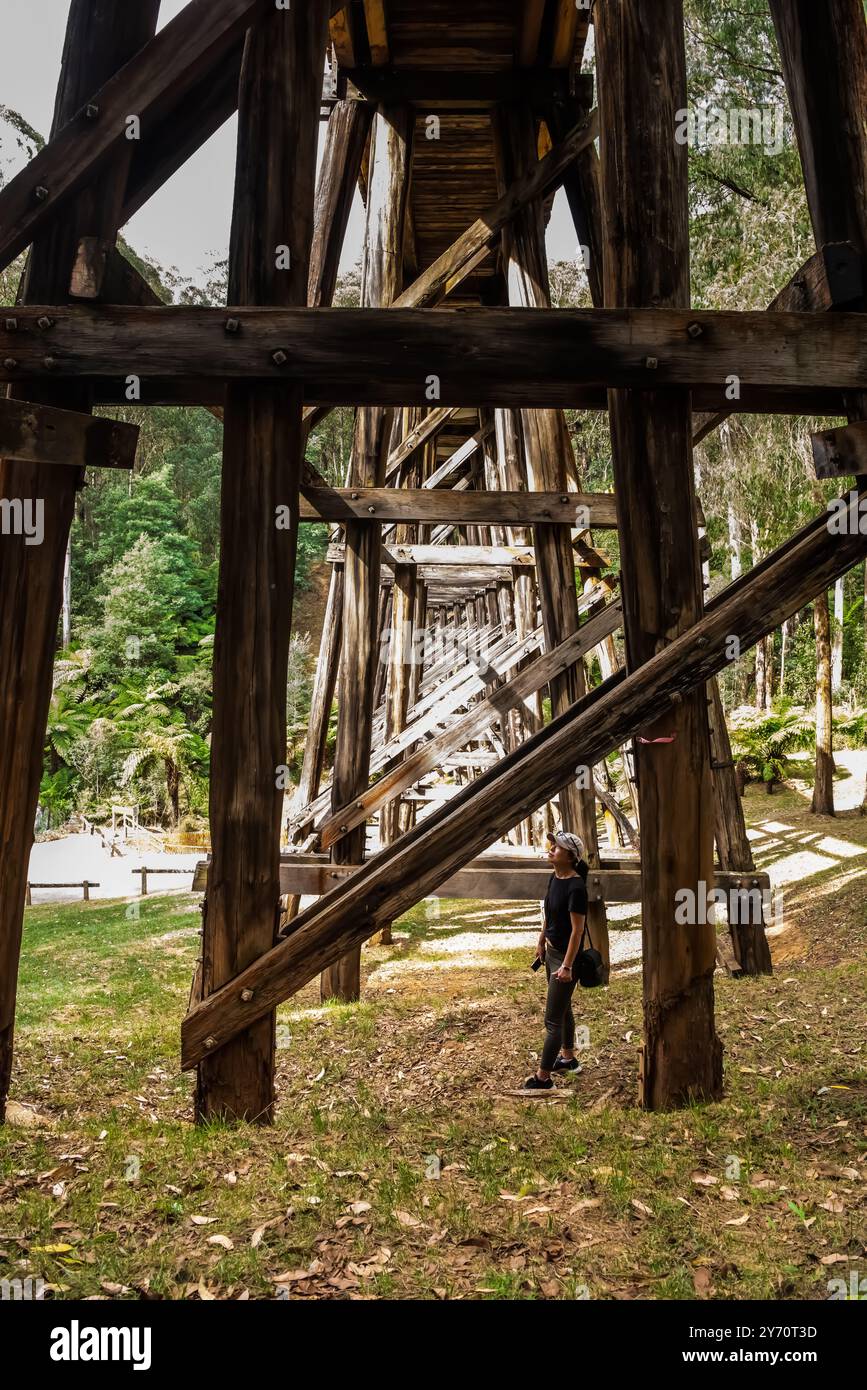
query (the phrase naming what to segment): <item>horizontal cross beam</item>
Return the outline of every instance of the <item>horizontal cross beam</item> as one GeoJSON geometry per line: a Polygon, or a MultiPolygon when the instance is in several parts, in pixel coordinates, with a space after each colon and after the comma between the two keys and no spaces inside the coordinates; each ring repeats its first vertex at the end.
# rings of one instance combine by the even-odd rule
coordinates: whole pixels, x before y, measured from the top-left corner
{"type": "Polygon", "coordinates": [[[38,464],[125,469],[133,469],[139,433],[139,426],[95,417],[81,413],[18,400],[0,398],[0,457],[38,464]]]}
{"type": "Polygon", "coordinates": [[[563,493],[503,492],[442,489],[408,489],[394,487],[362,489],[333,489],[326,487],[303,487],[299,520],[338,523],[355,519],[428,524],[530,526],[553,524],[575,524],[579,517],[583,526],[598,530],[617,528],[615,495],[600,493],[563,493]]]}
{"type": "Polygon", "coordinates": [[[347,69],[342,67],[338,70],[337,95],[342,98],[367,100],[376,103],[416,105],[428,111],[432,106],[459,107],[469,110],[506,102],[525,101],[538,108],[553,101],[566,105],[567,99],[586,108],[593,102],[593,75],[546,69],[523,71],[513,69],[496,72],[464,71],[454,69],[373,67],[347,69]],[[572,83],[577,82],[577,93],[572,90],[572,83]]]}
{"type": "Polygon", "coordinates": [[[846,313],[825,315],[718,312],[661,309],[583,310],[475,309],[429,313],[417,310],[204,308],[181,306],[150,308],[18,307],[14,332],[0,319],[0,382],[89,377],[140,378],[186,377],[301,382],[308,401],[342,404],[429,404],[433,394],[445,403],[535,407],[571,406],[588,386],[656,390],[671,386],[735,391],[744,384],[799,392],[813,388],[834,391],[867,389],[867,360],[862,315],[846,313]]]}

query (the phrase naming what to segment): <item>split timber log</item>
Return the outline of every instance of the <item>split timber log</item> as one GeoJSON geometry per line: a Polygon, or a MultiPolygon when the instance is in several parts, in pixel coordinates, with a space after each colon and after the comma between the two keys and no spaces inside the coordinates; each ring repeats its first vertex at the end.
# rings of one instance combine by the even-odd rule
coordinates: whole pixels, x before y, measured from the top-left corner
{"type": "Polygon", "coordinates": [[[456,413],[456,407],[447,407],[427,412],[420,422],[410,431],[389,457],[385,471],[385,482],[389,485],[400,476],[401,468],[422,445],[437,435],[452,419],[456,413]]]}
{"type": "Polygon", "coordinates": [[[268,12],[269,0],[190,0],[185,9],[98,90],[87,94],[86,101],[53,136],[51,140],[0,193],[0,269],[9,264],[72,196],[130,141],[128,118],[134,112],[144,130],[167,106],[175,103],[238,42],[247,27],[268,12]]]}
{"type": "Polygon", "coordinates": [[[811,438],[816,476],[819,480],[852,475],[857,476],[867,476],[867,422],[859,421],[839,429],[816,433],[811,438]]]}
{"type": "Polygon", "coordinates": [[[585,109],[592,103],[593,83],[588,74],[558,73],[548,69],[526,72],[507,70],[495,72],[449,70],[436,68],[406,67],[383,69],[340,67],[337,91],[349,99],[391,103],[407,103],[423,107],[425,112],[456,107],[463,112],[523,99],[539,106],[555,100],[566,104],[571,95],[570,88],[574,82],[580,87],[579,97],[585,109]]]}
{"type": "MultiPolygon", "coordinates": [[[[859,0],[826,0],[822,6],[809,5],[808,0],[772,0],[771,7],[804,176],[808,205],[818,249],[848,241],[861,259],[862,281],[867,271],[867,79],[867,17],[859,0]]],[[[867,390],[860,388],[851,394],[846,406],[850,423],[867,419],[867,390]]],[[[867,311],[867,301],[863,286],[858,308],[867,311]]]]}
{"type": "Polygon", "coordinates": [[[34,403],[0,398],[0,458],[14,459],[23,462],[65,466],[125,469],[133,469],[139,433],[139,426],[98,418],[76,411],[58,409],[34,403]]]}
{"type": "MultiPolygon", "coordinates": [[[[42,545],[28,546],[24,536],[4,536],[0,552],[0,1117],[2,1121],[11,1072],[16,985],[28,863],[33,839],[68,543],[77,492],[83,476],[79,470],[0,459],[0,498],[39,498],[44,504],[45,531],[42,545]]],[[[131,59],[154,33],[158,15],[157,0],[145,0],[133,8],[121,0],[96,7],[88,0],[74,0],[70,7],[52,133],[61,132],[91,92],[131,59]]],[[[106,170],[95,189],[87,189],[68,206],[62,222],[46,228],[33,245],[21,294],[23,302],[65,301],[80,237],[93,231],[96,193],[104,200],[102,225],[106,232],[105,206],[119,206],[111,170],[106,170]]],[[[85,413],[92,408],[91,383],[43,382],[26,392],[28,401],[85,413]]],[[[23,306],[0,322],[15,321],[23,306]]]]}
{"type": "Polygon", "coordinates": [[[651,390],[672,387],[718,389],[732,372],[746,383],[795,393],[812,388],[834,392],[865,389],[867,377],[863,345],[863,317],[858,314],[779,314],[670,309],[536,310],[512,309],[457,310],[287,309],[234,306],[229,310],[180,306],[136,308],[57,306],[16,308],[17,329],[11,331],[0,317],[0,381],[92,377],[193,378],[258,379],[303,384],[306,399],[338,404],[426,405],[429,376],[438,376],[443,400],[461,406],[469,397],[484,404],[532,407],[571,407],[588,385],[651,390]]]}
{"type": "MultiPolygon", "coordinates": [[[[301,392],[239,382],[229,387],[226,398],[221,507],[221,556],[214,653],[214,694],[210,804],[212,869],[204,919],[202,987],[204,999],[269,948],[276,934],[283,793],[277,773],[286,757],[286,690],[297,539],[297,506],[303,457],[301,392]],[[291,525],[281,528],[274,521],[282,506],[288,509],[291,525]]],[[[307,300],[321,81],[327,38],[328,0],[310,0],[290,12],[270,8],[248,34],[241,76],[237,167],[229,269],[229,294],[241,303],[304,304],[307,300]],[[277,249],[288,245],[289,268],[280,268],[277,249]]],[[[273,1118],[275,1030],[274,1015],[261,1015],[226,1049],[201,1061],[195,1111],[200,1122],[218,1118],[268,1123],[273,1118]]]]}
{"type": "MultiPolygon", "coordinates": [[[[494,566],[500,568],[534,566],[536,562],[533,548],[460,545],[392,544],[382,548],[381,560],[392,568],[407,564],[423,565],[430,568],[459,566],[465,570],[480,567],[494,566]]],[[[345,555],[345,546],[335,542],[327,549],[326,558],[329,563],[342,563],[345,555]]]]}
{"type": "MultiPolygon", "coordinates": [[[[642,905],[644,1032],[638,1099],[646,1109],[667,1109],[692,1099],[713,1099],[722,1094],[722,1046],[715,1029],[713,983],[717,936],[712,922],[684,923],[675,910],[676,893],[710,881],[713,870],[713,802],[705,693],[697,689],[651,722],[635,756],[642,844],[642,905]]],[[[653,14],[640,0],[607,0],[595,29],[600,79],[601,143],[605,305],[653,307],[652,312],[690,308],[688,150],[670,139],[677,111],[688,104],[683,3],[673,0],[653,14]]],[[[640,393],[616,390],[608,398],[617,509],[627,669],[640,670],[667,642],[701,623],[703,599],[697,528],[690,399],[686,391],[640,393]]]]}
{"type": "MultiPolygon", "coordinates": [[[[597,493],[503,491],[409,488],[358,489],[302,486],[300,521],[337,522],[374,517],[383,522],[414,522],[425,524],[524,526],[574,524],[577,516],[593,530],[616,529],[616,502],[613,494],[597,493]]],[[[435,532],[430,540],[435,543],[439,538],[435,532]]]]}
{"type": "Polygon", "coordinates": [[[502,721],[511,709],[521,708],[531,695],[589,653],[621,625],[622,611],[619,601],[611,604],[553,650],[541,656],[505,685],[497,688],[486,700],[470,706],[466,714],[446,724],[444,728],[392,771],[385,774],[352,803],[339,808],[319,828],[322,847],[327,848],[350,829],[370,818],[396,797],[439,766],[445,757],[483,735],[495,721],[502,721]]]}
{"type": "MultiPolygon", "coordinates": [[[[498,856],[483,857],[459,870],[437,888],[437,896],[480,901],[538,901],[544,898],[550,878],[550,865],[499,866],[498,856]]],[[[352,874],[352,867],[306,862],[302,857],[286,856],[281,862],[281,889],[284,894],[321,896],[352,874]]],[[[640,903],[640,869],[591,869],[587,882],[588,898],[593,903],[640,903]]],[[[767,873],[739,874],[717,871],[712,886],[727,893],[761,893],[771,886],[767,873]]],[[[754,896],[755,914],[759,915],[759,904],[754,896]]]]}
{"type": "MultiPolygon", "coordinates": [[[[367,788],[369,776],[374,699],[378,666],[381,529],[376,522],[351,521],[345,527],[344,596],[337,735],[331,793],[339,804],[367,788]]],[[[388,319],[388,309],[401,288],[415,118],[408,106],[378,108],[371,133],[361,302],[388,319]]],[[[383,485],[392,419],[379,405],[357,411],[350,464],[350,483],[366,487],[383,485]]],[[[320,988],[323,999],[355,1000],[360,996],[360,944],[322,974],[320,988]]],[[[334,846],[336,862],[360,863],[364,858],[365,839],[363,828],[334,846]]]]}
{"type": "Polygon", "coordinates": [[[386,851],[374,856],[349,879],[299,916],[294,934],[189,1014],[182,1028],[182,1066],[187,1069],[301,988],[323,968],[438,888],[447,878],[559,790],[565,765],[598,763],[730,663],[727,653],[731,634],[737,633],[744,651],[810,601],[813,594],[861,561],[867,552],[867,535],[860,535],[856,522],[845,535],[831,535],[822,515],[711,602],[703,618],[637,670],[612,677],[489,772],[482,775],[386,851]]]}

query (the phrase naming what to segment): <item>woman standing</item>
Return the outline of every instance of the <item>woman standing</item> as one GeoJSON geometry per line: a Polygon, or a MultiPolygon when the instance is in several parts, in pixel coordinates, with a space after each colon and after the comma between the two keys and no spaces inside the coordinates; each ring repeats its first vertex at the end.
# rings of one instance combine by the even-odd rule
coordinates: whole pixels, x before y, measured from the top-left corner
{"type": "Polygon", "coordinates": [[[544,961],[548,985],[545,1014],[546,1035],[537,1072],[525,1082],[524,1091],[533,1093],[551,1090],[553,1086],[552,1072],[577,1072],[581,1070],[575,1055],[575,1025],[571,1002],[576,983],[572,967],[579,949],[586,919],[588,899],[586,884],[589,868],[584,859],[584,845],[577,835],[563,830],[549,836],[548,858],[554,871],[550,879],[543,907],[544,925],[537,944],[537,960],[544,961]]]}

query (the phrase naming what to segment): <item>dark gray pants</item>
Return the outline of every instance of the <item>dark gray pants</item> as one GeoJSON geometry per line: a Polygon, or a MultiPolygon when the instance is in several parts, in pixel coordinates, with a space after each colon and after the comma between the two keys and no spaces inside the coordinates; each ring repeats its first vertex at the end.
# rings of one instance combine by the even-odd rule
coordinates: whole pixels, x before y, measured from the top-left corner
{"type": "Polygon", "coordinates": [[[576,984],[574,977],[569,983],[556,979],[556,973],[563,963],[564,954],[556,951],[548,941],[546,945],[545,963],[548,986],[545,1015],[546,1034],[539,1066],[541,1070],[550,1071],[561,1048],[574,1049],[575,1039],[575,1023],[571,1003],[576,984]]]}

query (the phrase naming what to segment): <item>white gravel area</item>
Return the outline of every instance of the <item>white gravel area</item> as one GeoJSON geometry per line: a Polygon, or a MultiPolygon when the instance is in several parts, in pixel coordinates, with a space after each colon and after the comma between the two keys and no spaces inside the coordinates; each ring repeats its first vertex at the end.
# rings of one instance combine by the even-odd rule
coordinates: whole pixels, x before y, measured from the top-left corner
{"type": "MultiPolygon", "coordinates": [[[[200,850],[184,854],[170,854],[150,849],[138,849],[132,846],[121,846],[122,857],[111,857],[96,835],[72,834],[62,838],[34,844],[31,854],[28,877],[31,882],[52,884],[89,882],[100,885],[90,889],[91,900],[139,897],[141,877],[131,871],[140,867],[184,869],[185,873],[148,876],[148,894],[156,894],[191,890],[194,867],[204,855],[200,850]]],[[[82,900],[82,889],[32,889],[32,904],[82,900]]]]}

